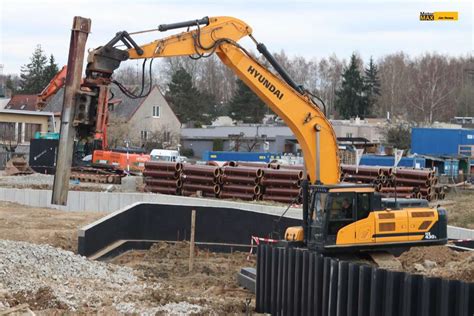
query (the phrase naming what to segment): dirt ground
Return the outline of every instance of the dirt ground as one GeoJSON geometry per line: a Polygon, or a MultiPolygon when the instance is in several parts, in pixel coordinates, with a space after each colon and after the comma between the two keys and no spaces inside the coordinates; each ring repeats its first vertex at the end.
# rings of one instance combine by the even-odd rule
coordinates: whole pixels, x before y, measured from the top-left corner
{"type": "MultiPolygon", "coordinates": [[[[205,313],[227,314],[232,313],[242,314],[248,310],[253,311],[255,306],[255,296],[248,291],[238,286],[235,277],[240,268],[246,266],[255,266],[255,257],[247,261],[247,253],[218,254],[197,249],[194,272],[188,273],[189,244],[182,242],[177,244],[157,243],[148,251],[130,251],[112,260],[110,264],[131,268],[139,279],[136,284],[147,286],[147,290],[141,291],[134,299],[135,304],[147,306],[171,306],[173,312],[182,307],[188,312],[195,306],[205,306],[205,313]],[[160,290],[153,290],[156,286],[160,290]]],[[[49,209],[27,207],[12,203],[0,202],[0,239],[23,241],[39,244],[47,244],[73,252],[77,252],[77,229],[102,217],[105,213],[89,212],[65,212],[49,209]]],[[[413,248],[397,258],[402,264],[403,270],[415,273],[474,282],[474,254],[455,252],[446,247],[413,248]]],[[[59,314],[72,312],[58,303],[53,309],[48,308],[48,297],[53,297],[49,288],[44,288],[35,293],[24,294],[18,293],[13,296],[13,306],[25,304],[40,314],[59,314]]],[[[450,196],[446,207],[450,213],[450,224],[473,228],[474,221],[470,209],[474,203],[472,194],[463,194],[454,195],[455,200],[450,196]]],[[[75,312],[87,314],[116,311],[110,302],[98,308],[85,308],[75,312]]],[[[131,302],[123,302],[120,306],[122,312],[136,313],[136,309],[129,309],[131,302]]],[[[2,291],[2,280],[0,272],[0,304],[2,291]]],[[[162,310],[157,314],[168,314],[162,310]]],[[[203,310],[195,312],[203,314],[203,310]]]]}
{"type": "MultiPolygon", "coordinates": [[[[162,243],[155,245],[148,251],[130,251],[112,260],[113,264],[132,268],[139,277],[140,284],[145,284],[149,287],[159,287],[159,290],[146,290],[133,300],[135,305],[137,300],[147,306],[171,306],[173,312],[178,308],[186,308],[187,304],[191,306],[205,306],[205,311],[220,314],[236,313],[241,314],[255,309],[255,299],[253,294],[237,285],[236,274],[243,266],[256,266],[255,259],[247,260],[247,253],[220,254],[196,250],[194,272],[188,273],[189,244],[185,243],[170,244],[162,243]]],[[[77,229],[104,216],[104,213],[84,212],[65,212],[49,209],[34,208],[6,202],[0,202],[0,239],[23,241],[39,244],[47,244],[73,252],[77,252],[77,229]]],[[[52,304],[48,303],[53,297],[50,288],[42,288],[36,293],[18,293],[6,296],[8,302],[15,306],[27,303],[30,309],[41,314],[61,314],[66,311],[61,304],[52,304]]],[[[101,306],[100,309],[81,309],[80,313],[112,312],[111,307],[101,306]]],[[[125,302],[121,305],[122,311],[127,311],[129,302],[125,302]]],[[[2,280],[0,276],[0,304],[2,293],[2,280]]],[[[137,309],[131,309],[133,314],[137,309]]],[[[169,314],[160,312],[157,314],[169,314]]]]}
{"type": "Polygon", "coordinates": [[[451,192],[445,197],[447,199],[437,202],[447,209],[448,215],[448,224],[451,225],[470,229],[474,229],[474,190],[459,190],[456,192],[451,192]]]}
{"type": "Polygon", "coordinates": [[[412,248],[408,251],[403,253],[398,259],[402,264],[403,270],[409,272],[422,274],[435,277],[460,280],[468,282],[474,282],[474,252],[458,252],[450,249],[444,246],[433,246],[431,247],[416,247],[412,248]]]}
{"type": "Polygon", "coordinates": [[[19,204],[0,201],[0,239],[23,241],[42,244],[46,244],[75,252],[77,252],[77,232],[79,228],[96,220],[104,216],[106,213],[96,212],[66,212],[45,208],[36,208],[25,206],[19,204]]]}
{"type": "Polygon", "coordinates": [[[247,260],[247,253],[237,252],[230,254],[217,253],[197,250],[195,260],[193,272],[189,272],[189,243],[183,242],[172,244],[163,242],[155,244],[149,251],[130,251],[112,260],[112,263],[127,266],[142,272],[147,281],[163,284],[168,291],[163,291],[153,297],[161,304],[172,302],[181,302],[185,297],[187,302],[199,305],[212,306],[212,311],[218,314],[243,313],[247,310],[246,304],[249,300],[249,311],[253,310],[255,303],[253,294],[237,285],[236,274],[242,266],[256,266],[255,259],[247,260]]]}

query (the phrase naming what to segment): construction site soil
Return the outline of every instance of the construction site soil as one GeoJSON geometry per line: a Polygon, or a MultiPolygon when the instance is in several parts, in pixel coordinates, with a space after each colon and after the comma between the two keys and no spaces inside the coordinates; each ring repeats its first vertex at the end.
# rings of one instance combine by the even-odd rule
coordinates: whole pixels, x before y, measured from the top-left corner
{"type": "MultiPolygon", "coordinates": [[[[61,314],[65,312],[82,314],[97,313],[118,313],[173,314],[243,313],[254,310],[255,296],[237,285],[235,279],[237,270],[245,266],[255,266],[255,256],[248,261],[246,253],[223,254],[197,250],[193,272],[188,272],[189,243],[157,243],[149,251],[130,251],[108,262],[91,261],[75,254],[77,247],[77,231],[79,227],[92,222],[106,214],[95,212],[65,212],[49,209],[27,207],[12,203],[0,202],[0,310],[24,312],[30,310],[38,314],[61,314]]],[[[474,282],[474,254],[456,252],[446,247],[413,248],[399,257],[404,271],[426,275],[474,282]]]]}

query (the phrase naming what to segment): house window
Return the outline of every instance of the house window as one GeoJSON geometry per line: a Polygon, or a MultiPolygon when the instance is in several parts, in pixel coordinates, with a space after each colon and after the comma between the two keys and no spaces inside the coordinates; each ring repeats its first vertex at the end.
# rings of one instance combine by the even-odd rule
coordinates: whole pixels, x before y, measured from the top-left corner
{"type": "Polygon", "coordinates": [[[163,135],[164,136],[163,139],[164,137],[164,142],[170,142],[171,140],[171,133],[169,131],[165,131],[163,135]]]}
{"type": "Polygon", "coordinates": [[[147,131],[143,131],[142,129],[141,134],[141,139],[143,140],[147,140],[149,136],[149,132],[147,131]]]}
{"type": "Polygon", "coordinates": [[[5,142],[11,142],[16,141],[15,128],[15,123],[9,122],[0,122],[0,141],[5,142]]]}
{"type": "Polygon", "coordinates": [[[27,123],[25,125],[25,141],[28,142],[32,139],[34,138],[36,132],[40,132],[41,130],[41,124],[37,124],[27,123]]]}
{"type": "Polygon", "coordinates": [[[153,106],[153,117],[159,118],[160,116],[160,106],[153,106]]]}

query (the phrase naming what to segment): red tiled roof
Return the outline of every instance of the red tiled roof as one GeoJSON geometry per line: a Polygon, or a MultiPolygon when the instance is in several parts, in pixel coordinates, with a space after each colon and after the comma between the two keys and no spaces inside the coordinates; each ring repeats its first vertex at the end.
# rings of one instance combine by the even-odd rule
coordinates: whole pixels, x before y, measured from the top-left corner
{"type": "Polygon", "coordinates": [[[37,97],[37,95],[14,95],[5,107],[5,109],[19,110],[23,110],[36,111],[37,97]]]}

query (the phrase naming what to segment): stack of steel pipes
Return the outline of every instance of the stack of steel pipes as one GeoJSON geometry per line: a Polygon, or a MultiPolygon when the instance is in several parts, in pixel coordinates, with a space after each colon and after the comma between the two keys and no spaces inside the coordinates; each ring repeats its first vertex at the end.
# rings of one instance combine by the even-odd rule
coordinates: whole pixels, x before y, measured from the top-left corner
{"type": "Polygon", "coordinates": [[[220,177],[220,184],[223,186],[218,196],[221,198],[232,198],[246,200],[252,200],[257,199],[258,196],[262,194],[262,189],[260,185],[260,179],[264,176],[264,172],[263,168],[239,166],[233,167],[229,165],[222,167],[222,174],[220,177]]]}
{"type": "Polygon", "coordinates": [[[183,183],[181,192],[183,196],[200,195],[206,197],[215,197],[219,195],[221,190],[221,186],[219,181],[221,174],[221,170],[219,167],[211,165],[198,165],[184,164],[183,166],[182,181],[183,183]]]}
{"type": "Polygon", "coordinates": [[[295,169],[269,169],[271,168],[265,170],[264,175],[260,181],[264,193],[258,197],[258,199],[268,201],[274,201],[286,203],[300,203],[302,198],[301,183],[303,179],[303,171],[295,169]]]}
{"type": "Polygon", "coordinates": [[[181,179],[183,164],[179,163],[169,162],[154,162],[150,161],[145,163],[145,168],[143,172],[144,179],[145,185],[145,191],[157,193],[168,194],[180,195],[183,183],[181,179]]]}
{"type": "Polygon", "coordinates": [[[342,165],[341,180],[345,182],[365,183],[374,185],[375,189],[381,193],[384,197],[417,198],[423,198],[429,200],[444,199],[444,191],[435,187],[437,183],[437,179],[434,174],[434,170],[426,169],[398,168],[371,166],[359,166],[356,173],[356,166],[350,165],[342,165]]]}

